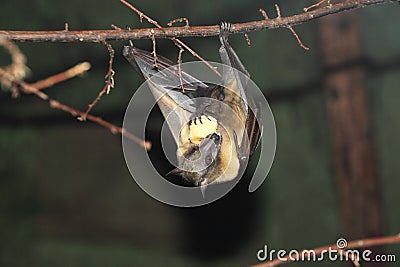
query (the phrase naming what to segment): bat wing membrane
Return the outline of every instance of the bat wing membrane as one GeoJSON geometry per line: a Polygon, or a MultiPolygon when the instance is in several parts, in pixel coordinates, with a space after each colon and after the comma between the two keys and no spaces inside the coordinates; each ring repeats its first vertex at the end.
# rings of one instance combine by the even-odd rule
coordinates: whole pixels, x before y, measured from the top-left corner
{"type": "Polygon", "coordinates": [[[123,54],[130,63],[147,82],[155,98],[172,133],[176,143],[179,144],[179,134],[184,124],[188,121],[192,114],[196,112],[196,106],[191,96],[182,92],[181,85],[183,85],[185,90],[195,92],[198,88],[207,89],[207,85],[190,75],[182,71],[180,76],[178,67],[175,63],[164,57],[158,55],[157,66],[155,68],[154,57],[150,52],[138,49],[133,46],[124,46],[123,54]]]}

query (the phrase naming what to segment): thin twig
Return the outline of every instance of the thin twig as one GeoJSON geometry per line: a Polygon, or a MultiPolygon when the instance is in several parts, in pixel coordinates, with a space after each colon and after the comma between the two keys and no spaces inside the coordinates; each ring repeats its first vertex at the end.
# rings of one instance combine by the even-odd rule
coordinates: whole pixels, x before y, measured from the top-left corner
{"type": "MultiPolygon", "coordinates": [[[[384,237],[372,238],[358,240],[352,241],[347,243],[346,250],[360,248],[377,246],[389,244],[393,244],[400,243],[400,234],[396,234],[398,235],[384,237]]],[[[278,265],[287,263],[295,261],[293,257],[289,256],[279,258],[268,262],[253,265],[252,267],[273,267],[278,265]]],[[[330,249],[337,250],[342,249],[338,247],[336,243],[331,245],[312,249],[310,250],[315,252],[315,255],[320,255],[324,253],[330,249]]],[[[303,255],[302,253],[311,251],[306,249],[307,250],[299,251],[299,255],[303,255]]]]}
{"type": "Polygon", "coordinates": [[[156,50],[156,40],[154,36],[154,30],[151,31],[152,37],[151,36],[153,48],[152,54],[154,59],[154,65],[153,63],[154,68],[158,69],[158,63],[157,65],[158,60],[156,50]]]}
{"type": "Polygon", "coordinates": [[[178,72],[179,74],[180,86],[183,93],[185,90],[183,85],[183,81],[181,68],[182,60],[182,54],[184,51],[184,49],[180,46],[179,45],[180,50],[178,56],[178,72]]]}
{"type": "Polygon", "coordinates": [[[288,26],[287,28],[289,29],[296,39],[298,43],[303,49],[308,51],[309,49],[309,47],[305,46],[298,35],[295,31],[292,26],[288,26]]]}
{"type": "MultiPolygon", "coordinates": [[[[111,123],[106,121],[99,117],[89,114],[87,114],[86,117],[87,120],[94,122],[110,130],[112,134],[116,134],[118,133],[125,136],[126,137],[137,144],[143,147],[147,150],[151,150],[151,142],[142,140],[125,129],[117,126],[111,123]]],[[[59,109],[60,110],[67,112],[73,115],[74,116],[80,116],[84,115],[84,112],[78,110],[61,103],[58,101],[53,99],[49,99],[49,104],[51,108],[59,109]]]]}
{"type": "Polygon", "coordinates": [[[140,21],[141,23],[144,17],[148,22],[152,24],[158,28],[162,28],[162,26],[156,21],[152,19],[148,16],[146,15],[138,9],[128,2],[124,0],[120,0],[121,4],[122,3],[129,8],[139,15],[140,21]]]}
{"type": "Polygon", "coordinates": [[[114,78],[115,72],[113,69],[113,65],[115,54],[115,52],[113,48],[108,42],[103,40],[102,42],[107,48],[109,55],[109,61],[107,74],[105,76],[106,81],[105,82],[107,86],[108,84],[107,88],[106,93],[109,94],[111,89],[113,89],[115,85],[114,78]]]}
{"type": "Polygon", "coordinates": [[[105,93],[106,95],[107,90],[109,86],[108,84],[105,84],[101,91],[99,92],[97,96],[88,106],[88,107],[85,112],[82,113],[77,119],[80,121],[86,121],[87,118],[90,112],[100,100],[105,93]]]}
{"type": "Polygon", "coordinates": [[[102,42],[107,48],[109,55],[109,62],[107,74],[105,76],[106,82],[105,80],[105,85],[96,98],[89,104],[87,109],[83,115],[79,117],[78,116],[78,120],[83,121],[85,121],[87,116],[100,100],[104,94],[109,94],[111,88],[114,88],[114,78],[115,72],[113,69],[113,62],[115,54],[114,50],[110,44],[103,40],[102,42]]]}
{"type": "Polygon", "coordinates": [[[259,8],[259,11],[266,21],[267,20],[269,19],[269,18],[265,10],[261,8],[259,8]]]}
{"type": "Polygon", "coordinates": [[[215,73],[219,76],[221,77],[221,75],[217,70],[217,68],[213,66],[207,61],[192,49],[187,45],[179,39],[173,38],[173,40],[175,40],[177,44],[181,45],[183,47],[188,51],[194,56],[201,60],[203,62],[215,73]]]}
{"type": "Polygon", "coordinates": [[[31,84],[34,87],[38,90],[41,90],[45,88],[48,88],[54,85],[82,74],[88,71],[91,67],[90,63],[88,62],[83,62],[74,66],[67,70],[62,72],[55,75],[50,76],[46,78],[31,84]]]}
{"type": "Polygon", "coordinates": [[[332,3],[331,5],[330,0],[322,0],[310,6],[305,8],[303,8],[304,12],[308,12],[311,8],[312,9],[316,7],[319,7],[322,3],[327,1],[328,6],[332,6],[332,3]]]}
{"type": "MultiPolygon", "coordinates": [[[[304,45],[298,35],[295,31],[292,26],[286,26],[286,28],[288,28],[294,36],[296,39],[298,43],[303,49],[308,51],[309,49],[308,47],[304,45]]],[[[277,14],[277,19],[281,19],[281,12],[278,4],[275,4],[275,6],[277,14]]]]}
{"type": "Polygon", "coordinates": [[[244,36],[246,40],[248,46],[250,47],[251,45],[251,41],[248,35],[248,33],[245,33],[244,36]]]}
{"type": "Polygon", "coordinates": [[[189,20],[187,18],[183,17],[181,18],[177,18],[168,22],[167,25],[168,26],[170,27],[175,23],[185,22],[185,27],[189,27],[189,20]]]}

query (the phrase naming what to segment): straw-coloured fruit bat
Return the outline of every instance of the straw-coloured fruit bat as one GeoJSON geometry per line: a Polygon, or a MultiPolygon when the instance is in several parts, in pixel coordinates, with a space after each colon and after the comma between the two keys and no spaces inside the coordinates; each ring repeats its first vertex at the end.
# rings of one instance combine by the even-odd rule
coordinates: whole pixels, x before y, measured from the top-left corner
{"type": "Polygon", "coordinates": [[[179,175],[196,186],[200,186],[203,192],[206,186],[211,183],[229,181],[237,177],[240,170],[254,152],[261,134],[261,126],[256,117],[258,110],[253,100],[246,92],[246,86],[249,79],[249,74],[228,41],[228,37],[231,32],[232,27],[230,23],[223,22],[220,26],[220,38],[221,45],[219,52],[224,65],[222,75],[222,85],[207,84],[180,70],[179,66],[164,57],[158,56],[156,63],[152,53],[135,48],[132,42],[122,50],[124,56],[148,84],[159,106],[177,144],[176,154],[179,165],[169,173],[179,175]]]}

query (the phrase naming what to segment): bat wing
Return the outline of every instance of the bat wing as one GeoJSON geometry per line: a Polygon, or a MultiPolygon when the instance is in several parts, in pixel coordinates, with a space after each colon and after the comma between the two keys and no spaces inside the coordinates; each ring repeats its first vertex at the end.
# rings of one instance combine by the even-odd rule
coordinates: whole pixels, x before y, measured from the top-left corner
{"type": "Polygon", "coordinates": [[[209,87],[199,80],[182,71],[180,76],[178,66],[166,58],[158,55],[157,67],[155,67],[153,55],[149,52],[131,46],[124,46],[123,55],[142,77],[146,80],[160,108],[177,144],[178,144],[180,131],[185,123],[188,121],[192,114],[196,112],[196,105],[192,98],[187,94],[183,93],[180,88],[182,84],[186,90],[194,92],[201,88],[205,90],[209,87]]]}
{"type": "Polygon", "coordinates": [[[247,109],[246,120],[246,131],[247,135],[242,137],[238,150],[239,158],[243,160],[249,158],[254,152],[260,139],[262,127],[261,122],[256,118],[259,118],[259,109],[254,101],[246,92],[246,87],[250,78],[250,75],[231,46],[228,41],[228,37],[231,31],[231,24],[226,22],[222,22],[220,28],[221,32],[220,37],[221,46],[219,50],[222,62],[227,66],[223,68],[222,83],[223,81],[224,86],[232,90],[241,97],[246,104],[247,109]]]}
{"type": "Polygon", "coordinates": [[[243,138],[243,142],[247,142],[244,140],[247,140],[248,144],[242,145],[243,148],[247,148],[249,150],[241,152],[244,153],[250,157],[252,156],[259,142],[261,136],[262,130],[262,125],[260,120],[257,120],[257,118],[260,118],[259,109],[253,99],[249,99],[249,106],[251,107],[248,113],[248,116],[246,122],[246,130],[248,138],[243,138]]]}
{"type": "Polygon", "coordinates": [[[245,88],[250,78],[250,75],[240,60],[238,56],[234,50],[231,46],[228,41],[228,37],[230,33],[231,29],[231,24],[226,22],[222,22],[220,29],[221,30],[220,37],[221,46],[219,50],[220,55],[222,63],[227,66],[223,67],[222,81],[223,85],[236,93],[241,96],[245,103],[247,103],[247,99],[246,95],[245,88]]]}

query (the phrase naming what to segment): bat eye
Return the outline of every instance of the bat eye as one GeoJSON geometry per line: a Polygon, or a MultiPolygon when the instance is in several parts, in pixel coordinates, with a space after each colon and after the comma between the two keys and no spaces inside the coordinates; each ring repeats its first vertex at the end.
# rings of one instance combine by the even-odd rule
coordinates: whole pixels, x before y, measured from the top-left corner
{"type": "Polygon", "coordinates": [[[209,155],[208,154],[205,158],[205,163],[206,165],[210,165],[212,162],[213,161],[211,156],[209,155]]]}
{"type": "Polygon", "coordinates": [[[191,153],[193,153],[199,150],[200,149],[196,146],[191,149],[191,153]]]}

